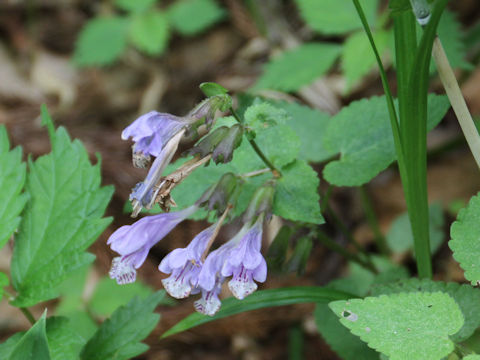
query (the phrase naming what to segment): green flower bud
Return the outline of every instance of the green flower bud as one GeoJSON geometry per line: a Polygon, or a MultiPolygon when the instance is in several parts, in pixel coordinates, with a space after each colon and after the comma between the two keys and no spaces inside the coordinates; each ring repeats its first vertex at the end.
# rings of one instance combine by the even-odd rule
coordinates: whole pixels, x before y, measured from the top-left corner
{"type": "Polygon", "coordinates": [[[224,163],[230,162],[232,159],[234,150],[241,144],[243,134],[243,130],[241,125],[237,124],[229,128],[228,131],[221,141],[215,147],[212,154],[212,159],[217,165],[219,162],[224,163]]]}

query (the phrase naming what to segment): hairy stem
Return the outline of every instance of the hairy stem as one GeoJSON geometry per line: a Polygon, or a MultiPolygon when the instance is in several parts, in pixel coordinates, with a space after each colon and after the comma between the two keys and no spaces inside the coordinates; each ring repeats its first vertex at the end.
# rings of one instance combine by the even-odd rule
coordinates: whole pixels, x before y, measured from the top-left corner
{"type": "MultiPolygon", "coordinates": [[[[281,173],[265,155],[259,147],[255,140],[246,138],[247,139],[254,150],[260,158],[265,164],[267,166],[270,168],[274,176],[274,177],[278,178],[281,177],[281,173]]],[[[242,120],[235,110],[231,106],[230,110],[233,116],[236,120],[238,122],[241,124],[244,122],[242,120]]]]}
{"type": "Polygon", "coordinates": [[[434,41],[432,54],[436,64],[439,75],[446,92],[468,144],[476,162],[478,167],[480,168],[480,137],[467,106],[453,71],[446,55],[440,39],[437,36],[434,41]]]}

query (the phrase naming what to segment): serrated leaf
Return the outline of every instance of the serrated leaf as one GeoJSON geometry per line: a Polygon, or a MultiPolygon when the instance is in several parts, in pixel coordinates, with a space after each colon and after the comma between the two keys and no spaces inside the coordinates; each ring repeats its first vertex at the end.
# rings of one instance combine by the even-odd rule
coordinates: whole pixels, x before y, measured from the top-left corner
{"type": "Polygon", "coordinates": [[[74,57],[74,62],[79,66],[90,66],[107,65],[113,63],[122,53],[126,46],[126,41],[128,26],[128,19],[119,17],[107,17],[103,18],[95,18],[87,22],[81,31],[78,37],[75,48],[74,57]]]}
{"type": "Polygon", "coordinates": [[[208,316],[198,313],[194,313],[181,320],[161,336],[162,338],[173,335],[208,322],[213,321],[240,313],[248,311],[270,307],[304,303],[311,303],[328,302],[337,299],[344,299],[352,296],[352,295],[341,291],[319,287],[312,287],[305,286],[301,287],[292,287],[288,288],[272,289],[257,291],[242,300],[231,297],[222,301],[222,306],[218,312],[213,316],[208,316]]]}
{"type": "Polygon", "coordinates": [[[320,224],[325,222],[320,212],[320,207],[319,203],[320,199],[318,192],[319,180],[316,173],[306,162],[297,160],[282,169],[282,176],[277,182],[274,200],[273,211],[275,214],[289,220],[320,224]]]}
{"type": "Polygon", "coordinates": [[[461,342],[469,338],[480,325],[480,313],[478,310],[478,305],[480,302],[480,290],[474,288],[469,285],[450,282],[433,281],[429,279],[424,279],[420,280],[415,278],[400,280],[399,282],[386,283],[372,287],[372,295],[377,296],[383,294],[387,294],[422,291],[423,292],[436,292],[440,291],[449,295],[453,298],[459,307],[463,314],[465,322],[462,328],[458,332],[451,336],[452,340],[456,342],[461,342]]]}
{"type": "MultiPolygon", "coordinates": [[[[331,120],[324,138],[325,147],[334,153],[341,152],[340,160],[331,161],[324,169],[323,174],[326,180],[332,184],[339,186],[359,186],[369,181],[390,165],[396,158],[394,145],[385,98],[381,96],[352,102],[349,106],[345,107],[331,120]]],[[[431,130],[441,121],[450,106],[448,99],[444,96],[429,94],[427,129],[431,130]]]]}
{"type": "Polygon", "coordinates": [[[455,334],[462,327],[464,320],[459,307],[449,295],[440,292],[432,293],[415,292],[411,293],[392,294],[388,296],[370,297],[363,299],[340,300],[328,304],[334,313],[340,318],[340,322],[354,334],[358,336],[372,348],[388,356],[392,360],[416,359],[423,360],[437,360],[446,356],[454,350],[454,344],[448,336],[455,334]]]}
{"type": "Polygon", "coordinates": [[[141,298],[145,298],[153,293],[153,292],[150,288],[138,281],[127,285],[120,286],[112,279],[105,277],[98,283],[88,305],[89,308],[94,314],[104,316],[110,316],[119,306],[126,305],[133,297],[137,296],[141,298]]]}
{"type": "Polygon", "coordinates": [[[471,198],[466,208],[460,210],[456,220],[451,227],[450,233],[451,239],[449,242],[449,247],[453,252],[453,256],[465,272],[463,276],[474,285],[480,284],[480,193],[471,198]]]}
{"type": "Polygon", "coordinates": [[[324,147],[322,134],[326,132],[329,123],[331,118],[329,114],[296,103],[276,102],[275,106],[283,109],[293,118],[285,123],[297,134],[301,141],[300,151],[299,155],[301,159],[311,162],[320,162],[327,159],[333,155],[331,152],[324,147]]]}
{"type": "Polygon", "coordinates": [[[81,360],[107,360],[111,359],[120,360],[124,360],[129,359],[142,353],[149,348],[145,345],[139,345],[140,341],[146,338],[155,327],[161,316],[153,312],[164,296],[163,291],[151,295],[142,301],[137,297],[131,300],[126,306],[122,306],[115,311],[110,318],[105,321],[91,339],[86,344],[81,353],[81,360]]]}
{"type": "Polygon", "coordinates": [[[379,354],[375,351],[371,349],[363,342],[359,338],[353,334],[339,322],[337,316],[335,316],[329,308],[327,304],[320,303],[316,305],[314,313],[315,321],[317,329],[326,342],[330,347],[334,351],[344,360],[379,360],[379,354]]]}
{"type": "Polygon", "coordinates": [[[128,30],[130,40],[134,46],[148,54],[153,55],[157,55],[163,53],[168,42],[169,31],[168,26],[168,21],[166,15],[159,11],[150,11],[134,16],[134,17],[128,30]]]}
{"type": "MultiPolygon", "coordinates": [[[[446,9],[443,13],[437,28],[437,33],[441,41],[450,64],[453,68],[472,69],[472,65],[466,61],[466,47],[464,41],[464,37],[465,35],[461,28],[461,25],[456,18],[457,15],[446,9]]],[[[430,68],[431,73],[435,71],[435,65],[433,59],[430,68]]]]}
{"type": "MultiPolygon", "coordinates": [[[[386,239],[389,248],[394,252],[399,253],[408,251],[413,249],[413,236],[410,222],[407,211],[396,218],[393,222],[390,229],[387,234],[386,239]]],[[[445,239],[444,228],[444,217],[442,208],[440,204],[436,203],[429,206],[429,223],[430,245],[432,254],[435,253],[442,244],[445,239]]]]}
{"type": "Polygon", "coordinates": [[[205,30],[225,17],[225,11],[221,8],[220,8],[214,0],[181,0],[176,2],[168,8],[168,16],[171,24],[181,35],[195,35],[205,30]]]}
{"type": "Polygon", "coordinates": [[[93,261],[94,256],[85,251],[95,241],[111,221],[111,218],[101,218],[114,190],[112,186],[100,187],[100,162],[92,166],[84,147],[79,140],[71,141],[66,130],[60,126],[51,140],[53,149],[50,154],[39,157],[35,162],[29,161],[29,174],[26,190],[30,197],[25,210],[18,235],[15,240],[11,269],[12,283],[18,294],[13,302],[14,306],[30,306],[57,296],[57,288],[66,277],[75,270],[93,261]]]}
{"type": "MultiPolygon", "coordinates": [[[[320,33],[329,35],[344,34],[354,30],[363,28],[353,3],[351,0],[295,0],[298,6],[302,17],[309,26],[314,30],[320,33]]],[[[363,9],[369,23],[373,26],[378,8],[378,0],[368,0],[361,3],[363,9]]]]}
{"type": "Polygon", "coordinates": [[[335,44],[325,43],[310,43],[301,45],[278,56],[267,63],[264,68],[264,72],[255,85],[253,89],[274,89],[289,92],[297,91],[302,87],[310,84],[316,79],[325,74],[330,68],[340,53],[341,47],[335,44]]]}
{"type": "Polygon", "coordinates": [[[47,339],[50,350],[51,359],[54,360],[77,359],[81,350],[82,346],[86,343],[86,339],[75,332],[72,327],[72,323],[70,319],[63,317],[51,317],[47,319],[46,328],[47,339]]]}
{"type": "MultiPolygon", "coordinates": [[[[341,67],[346,80],[346,92],[348,92],[357,82],[374,68],[376,64],[376,60],[367,36],[364,31],[360,31],[349,36],[345,42],[344,45],[341,58],[341,67]]],[[[382,55],[387,47],[390,34],[385,31],[380,30],[373,33],[375,44],[380,55],[382,55]]]]}
{"type": "Polygon", "coordinates": [[[27,199],[26,195],[21,193],[26,180],[26,165],[22,161],[22,149],[18,147],[10,151],[10,145],[6,129],[3,125],[0,125],[0,197],[2,200],[0,203],[0,248],[2,248],[19,225],[20,221],[20,214],[25,204],[27,199]]]}
{"type": "Polygon", "coordinates": [[[156,0],[115,0],[115,5],[120,8],[126,11],[131,12],[142,12],[147,10],[158,1],[156,0]]]}
{"type": "Polygon", "coordinates": [[[43,360],[48,360],[52,359],[50,355],[49,347],[46,334],[46,311],[42,316],[18,341],[13,348],[7,360],[24,360],[28,359],[43,360]]]}

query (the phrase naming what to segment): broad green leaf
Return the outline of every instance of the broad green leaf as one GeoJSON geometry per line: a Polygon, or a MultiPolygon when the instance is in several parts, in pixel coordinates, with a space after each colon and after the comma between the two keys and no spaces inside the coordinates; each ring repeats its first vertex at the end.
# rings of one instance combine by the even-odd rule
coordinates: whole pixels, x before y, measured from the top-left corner
{"type": "Polygon", "coordinates": [[[53,150],[50,154],[39,157],[35,162],[29,161],[29,174],[26,189],[30,197],[25,210],[18,235],[15,240],[11,269],[12,283],[18,294],[13,302],[14,306],[30,306],[57,296],[57,288],[67,276],[75,270],[93,261],[94,256],[85,251],[111,222],[111,218],[102,218],[113,191],[112,186],[100,187],[100,162],[92,166],[84,147],[79,140],[71,141],[66,130],[61,126],[51,138],[53,150]]]}
{"type": "MultiPolygon", "coordinates": [[[[413,236],[410,222],[407,211],[394,220],[388,233],[387,232],[386,240],[389,247],[393,252],[399,253],[408,251],[413,249],[413,236]]],[[[440,204],[436,203],[429,206],[429,226],[431,253],[435,253],[442,244],[445,239],[444,230],[444,220],[443,210],[440,204]]]]}
{"type": "MultiPolygon", "coordinates": [[[[341,59],[341,67],[346,80],[346,92],[348,92],[359,80],[373,69],[375,68],[376,60],[367,36],[364,31],[360,31],[348,37],[344,44],[341,59]]],[[[372,34],[378,51],[382,55],[387,47],[390,34],[385,31],[380,30],[372,34]]]]}
{"type": "Polygon", "coordinates": [[[4,359],[9,359],[9,357],[15,347],[25,333],[26,332],[18,332],[11,336],[5,341],[1,344],[0,345],[0,353],[4,359]]]}
{"type": "Polygon", "coordinates": [[[228,90],[226,89],[222,86],[216,83],[212,82],[204,82],[199,85],[200,88],[204,95],[208,97],[211,97],[219,95],[223,95],[228,93],[228,90]]]}
{"type": "Polygon", "coordinates": [[[320,111],[306,106],[295,103],[279,102],[275,102],[274,105],[285,110],[292,118],[285,123],[299,136],[301,143],[299,157],[309,162],[319,162],[325,160],[334,155],[324,147],[323,139],[323,135],[326,131],[331,118],[329,114],[320,111]]]}
{"type": "MultiPolygon", "coordinates": [[[[328,35],[344,34],[354,30],[363,28],[354,6],[352,0],[295,0],[298,6],[302,17],[309,26],[314,30],[320,33],[328,35]]],[[[361,4],[370,25],[374,25],[378,6],[378,0],[369,0],[367,1],[362,1],[361,4]]]]}
{"type": "Polygon", "coordinates": [[[157,2],[157,0],[115,0],[115,5],[120,8],[126,11],[131,12],[143,12],[143,11],[147,10],[157,2]]]}
{"type": "Polygon", "coordinates": [[[277,306],[282,306],[301,303],[311,303],[327,302],[338,299],[344,299],[352,297],[353,295],[336,290],[319,287],[308,287],[295,287],[275,289],[270,289],[261,291],[257,291],[242,300],[231,297],[222,301],[222,306],[218,312],[212,317],[198,313],[194,313],[183,319],[162,335],[162,338],[187,330],[205,323],[248,311],[277,306]]]}
{"type": "Polygon", "coordinates": [[[454,299],[462,312],[465,320],[463,327],[451,337],[453,341],[460,342],[469,338],[480,325],[480,313],[478,310],[478,305],[480,302],[480,290],[474,288],[469,285],[450,282],[448,283],[426,279],[419,280],[414,278],[383,284],[372,287],[372,296],[378,296],[384,294],[411,292],[423,291],[424,292],[441,292],[446,293],[454,299]]]}
{"type": "Polygon", "coordinates": [[[430,293],[415,292],[413,293],[403,293],[377,297],[368,297],[364,299],[355,299],[335,301],[329,304],[334,313],[340,318],[340,322],[354,334],[358,336],[372,348],[386,355],[392,360],[402,360],[406,359],[417,360],[440,359],[452,352],[455,344],[450,340],[449,336],[455,334],[463,325],[464,319],[459,307],[450,296],[442,292],[430,293]]]}
{"type": "Polygon", "coordinates": [[[145,298],[153,293],[153,292],[150,288],[138,281],[130,284],[120,286],[113,280],[107,277],[106,277],[99,281],[89,302],[89,308],[94,314],[104,316],[110,316],[119,306],[126,305],[133,297],[137,296],[141,298],[145,298]]]}
{"type": "Polygon", "coordinates": [[[27,199],[26,194],[21,194],[26,178],[26,167],[22,160],[22,149],[18,147],[10,151],[10,145],[6,129],[3,125],[0,125],[0,197],[2,200],[0,203],[0,248],[2,248],[19,225],[20,221],[20,214],[24,206],[27,199]]]}
{"type": "Polygon", "coordinates": [[[4,287],[5,287],[9,285],[9,280],[7,276],[7,275],[2,272],[0,272],[0,300],[2,299],[4,291],[4,287]]]}
{"type": "Polygon", "coordinates": [[[149,347],[139,342],[147,337],[154,328],[160,319],[160,315],[153,312],[164,296],[163,291],[151,295],[142,301],[137,297],[131,300],[127,305],[119,307],[110,318],[105,321],[91,339],[86,344],[81,353],[81,360],[107,360],[111,359],[120,360],[126,360],[138,355],[146,351],[149,347]]]}
{"type": "Polygon", "coordinates": [[[168,8],[168,16],[171,24],[180,34],[189,36],[202,32],[217,22],[223,19],[225,15],[225,11],[216,4],[215,0],[179,0],[168,8]]]}
{"type": "Polygon", "coordinates": [[[45,311],[41,318],[21,337],[12,350],[7,360],[24,360],[28,359],[43,360],[48,360],[52,359],[49,349],[46,333],[46,313],[45,311]]]}
{"type": "Polygon", "coordinates": [[[256,132],[265,129],[281,124],[285,124],[288,119],[288,115],[286,111],[282,109],[278,108],[272,104],[265,102],[255,102],[245,110],[244,117],[244,123],[248,130],[252,130],[256,132]]]}
{"type": "Polygon", "coordinates": [[[73,325],[71,319],[63,317],[51,317],[47,319],[46,328],[48,342],[50,350],[51,358],[53,360],[78,359],[82,347],[86,342],[87,340],[75,332],[72,327],[73,325]]]}
{"type": "Polygon", "coordinates": [[[277,215],[289,220],[320,224],[325,222],[320,212],[320,207],[319,203],[320,199],[318,192],[319,180],[317,174],[306,162],[297,160],[293,163],[288,165],[282,169],[282,176],[277,182],[274,200],[273,212],[277,215]]]}
{"type": "MultiPolygon", "coordinates": [[[[385,98],[382,96],[356,101],[345,107],[331,120],[324,138],[325,147],[334,153],[340,152],[341,156],[339,160],[332,161],[325,167],[323,172],[325,179],[333,185],[342,186],[359,186],[369,181],[393,162],[396,158],[394,145],[385,98]]],[[[441,121],[450,106],[447,97],[430,94],[429,99],[427,129],[431,130],[441,121]]]]}
{"type": "Polygon", "coordinates": [[[460,210],[456,220],[451,227],[450,233],[451,239],[449,242],[449,246],[453,252],[453,256],[465,272],[463,276],[474,285],[480,284],[480,193],[471,198],[466,208],[460,210]]]}
{"type": "Polygon", "coordinates": [[[93,320],[86,311],[85,308],[81,310],[76,310],[65,312],[61,311],[57,311],[57,314],[68,317],[69,321],[70,321],[69,326],[73,331],[84,339],[88,339],[94,335],[98,328],[97,322],[93,320]]]}
{"type": "Polygon", "coordinates": [[[128,19],[119,17],[105,17],[101,18],[95,18],[87,22],[81,31],[78,37],[75,48],[74,57],[74,62],[79,66],[94,66],[107,65],[113,63],[122,53],[126,46],[126,41],[128,26],[128,19]]]}
{"type": "Polygon", "coordinates": [[[293,92],[298,90],[302,87],[310,84],[316,79],[322,76],[329,70],[340,53],[341,47],[335,44],[325,43],[310,43],[301,45],[278,56],[272,59],[265,65],[264,72],[255,85],[253,89],[273,89],[288,92],[293,92]]]}
{"type": "Polygon", "coordinates": [[[166,15],[159,11],[151,11],[134,16],[129,28],[129,38],[135,47],[144,52],[151,55],[157,55],[163,53],[167,45],[169,33],[168,28],[168,21],[166,15]]]}
{"type": "Polygon", "coordinates": [[[329,309],[328,304],[322,303],[316,304],[314,315],[317,329],[326,342],[330,347],[334,351],[344,360],[379,360],[379,354],[375,351],[371,349],[363,342],[359,338],[353,334],[339,322],[337,316],[329,309]]]}
{"type": "Polygon", "coordinates": [[[468,355],[464,357],[463,356],[463,360],[480,360],[480,355],[475,354],[472,354],[468,355]]]}

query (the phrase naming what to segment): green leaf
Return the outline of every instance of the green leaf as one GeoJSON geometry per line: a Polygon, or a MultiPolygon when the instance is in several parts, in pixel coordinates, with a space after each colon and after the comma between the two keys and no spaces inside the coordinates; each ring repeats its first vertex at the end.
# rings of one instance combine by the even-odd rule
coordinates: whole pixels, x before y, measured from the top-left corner
{"type": "Polygon", "coordinates": [[[217,22],[223,19],[225,15],[225,11],[217,5],[217,3],[213,0],[179,0],[168,8],[168,16],[171,24],[180,34],[188,36],[197,34],[205,30],[217,22]]]}
{"type": "MultiPolygon", "coordinates": [[[[339,160],[332,161],[325,167],[323,172],[325,179],[335,186],[359,186],[369,181],[393,162],[396,158],[395,149],[384,96],[356,101],[345,107],[331,120],[324,138],[325,147],[334,153],[340,152],[341,156],[339,160]]],[[[429,99],[429,109],[427,123],[427,129],[431,130],[441,121],[450,106],[447,97],[430,94],[429,99]]]]}
{"type": "Polygon", "coordinates": [[[26,167],[22,160],[22,149],[18,147],[10,151],[10,145],[6,129],[3,125],[0,125],[0,197],[2,200],[0,203],[0,248],[2,248],[19,225],[20,221],[20,214],[26,202],[27,198],[25,194],[21,194],[25,183],[26,175],[26,167]]]}
{"type": "MultiPolygon", "coordinates": [[[[443,13],[438,26],[437,33],[441,41],[448,58],[450,64],[453,68],[472,69],[472,65],[466,61],[466,47],[464,41],[465,35],[461,28],[461,25],[456,18],[456,15],[450,11],[446,10],[443,13]]],[[[429,68],[432,73],[435,69],[434,60],[429,68]]]]}
{"type": "Polygon", "coordinates": [[[324,220],[320,212],[320,207],[319,203],[320,199],[318,192],[319,180],[317,174],[306,162],[298,160],[288,165],[281,170],[283,176],[278,180],[274,200],[273,212],[277,215],[289,220],[299,221],[317,224],[322,224],[324,220]]]}
{"type": "MultiPolygon", "coordinates": [[[[354,85],[374,68],[376,64],[376,60],[374,54],[371,50],[371,46],[368,38],[364,31],[360,31],[348,37],[344,44],[341,61],[342,70],[346,80],[346,92],[348,92],[352,87],[354,85]]],[[[380,56],[386,49],[390,35],[388,32],[380,30],[372,34],[380,56]]]]}
{"type": "MultiPolygon", "coordinates": [[[[387,234],[386,238],[388,245],[393,252],[400,253],[412,250],[413,246],[413,236],[410,222],[407,211],[394,220],[388,233],[387,234]]],[[[432,254],[435,253],[442,244],[445,238],[444,231],[444,220],[443,211],[441,205],[437,203],[430,205],[429,209],[430,243],[432,254]]]]}
{"type": "Polygon", "coordinates": [[[126,305],[133,297],[137,296],[141,298],[145,298],[153,293],[153,292],[150,288],[138,281],[130,284],[120,286],[112,279],[106,277],[99,281],[91,298],[89,304],[89,308],[94,314],[104,316],[110,316],[119,306],[126,305]]]}
{"type": "Polygon", "coordinates": [[[289,304],[326,302],[338,299],[345,299],[353,296],[352,295],[336,290],[318,287],[289,287],[291,288],[272,289],[257,291],[241,301],[232,297],[222,301],[222,306],[218,312],[212,317],[198,313],[194,313],[183,319],[162,335],[162,338],[173,335],[208,322],[213,321],[240,313],[269,307],[291,305],[289,304]]]}
{"type": "Polygon", "coordinates": [[[157,1],[158,0],[115,0],[115,5],[120,8],[126,11],[131,12],[142,12],[147,10],[154,5],[157,1]]]}
{"type": "MultiPolygon", "coordinates": [[[[344,34],[354,30],[360,29],[362,26],[353,4],[351,0],[295,0],[298,6],[302,17],[309,26],[314,30],[320,33],[328,35],[344,34]]],[[[378,5],[378,0],[362,1],[362,5],[368,21],[371,25],[375,21],[378,5]]]]}
{"type": "Polygon", "coordinates": [[[75,332],[72,327],[72,322],[70,319],[63,317],[51,317],[47,319],[46,328],[48,342],[50,350],[51,358],[53,360],[78,359],[82,346],[86,343],[86,339],[75,332]]]}
{"type": "Polygon", "coordinates": [[[164,13],[154,10],[134,16],[128,31],[129,31],[129,38],[133,45],[145,53],[152,55],[157,55],[163,53],[168,42],[169,31],[168,30],[168,20],[164,13]]]}
{"type": "Polygon", "coordinates": [[[44,312],[40,319],[25,333],[12,350],[7,360],[24,360],[28,359],[43,360],[48,360],[52,359],[50,355],[49,347],[46,334],[46,312],[44,312]]]}
{"type": "Polygon", "coordinates": [[[450,233],[451,239],[449,242],[449,246],[453,252],[453,256],[465,272],[464,277],[474,285],[480,285],[480,193],[471,198],[466,208],[460,210],[456,220],[451,227],[450,233]]]}
{"type": "Polygon", "coordinates": [[[244,122],[247,128],[256,132],[272,127],[279,124],[284,124],[288,119],[288,115],[286,111],[278,108],[272,104],[265,102],[261,102],[259,103],[255,102],[245,110],[244,117],[244,122]]]}
{"type": "Polygon", "coordinates": [[[440,359],[452,352],[455,344],[449,339],[449,335],[455,334],[463,325],[463,316],[458,306],[450,296],[442,292],[432,293],[415,292],[415,293],[403,293],[377,297],[368,297],[364,299],[356,299],[336,301],[329,304],[334,313],[340,318],[340,322],[354,334],[358,336],[372,348],[388,356],[390,360],[417,359],[440,359]]]}
{"type": "Polygon", "coordinates": [[[201,90],[207,97],[211,97],[219,95],[223,95],[228,93],[228,90],[216,83],[212,82],[204,82],[199,85],[199,86],[201,90]]]}
{"type": "Polygon", "coordinates": [[[480,360],[480,355],[475,354],[472,354],[468,355],[464,357],[463,356],[463,360],[480,360]]]}
{"type": "Polygon", "coordinates": [[[330,347],[334,351],[344,360],[379,360],[379,354],[370,348],[356,336],[349,332],[349,330],[340,324],[337,317],[332,313],[327,304],[320,303],[316,305],[314,315],[317,329],[326,342],[330,347]]]}
{"type": "Polygon", "coordinates": [[[38,158],[35,162],[29,161],[30,171],[26,188],[30,196],[14,246],[14,251],[11,266],[12,283],[18,294],[13,302],[15,306],[30,306],[57,296],[57,288],[67,276],[75,270],[93,261],[94,256],[85,251],[111,222],[111,218],[101,218],[113,192],[113,186],[100,187],[100,161],[92,167],[87,152],[79,140],[71,141],[66,130],[60,126],[51,140],[53,149],[51,153],[38,158]]]}
{"type": "Polygon", "coordinates": [[[87,22],[80,33],[76,43],[73,61],[79,66],[92,66],[107,65],[113,63],[122,53],[125,49],[126,45],[126,38],[128,27],[128,19],[119,17],[107,17],[103,18],[95,18],[87,22]]]}
{"type": "Polygon", "coordinates": [[[436,292],[440,291],[449,295],[453,298],[459,307],[463,315],[465,321],[462,328],[450,338],[456,342],[461,342],[469,338],[480,325],[480,313],[478,310],[478,305],[480,302],[480,290],[474,288],[469,285],[451,282],[447,283],[439,281],[433,281],[429,279],[424,279],[420,280],[416,278],[412,278],[395,282],[378,285],[372,288],[372,295],[377,296],[383,294],[388,294],[423,291],[424,292],[436,292]]]}
{"type": "Polygon", "coordinates": [[[273,89],[288,92],[293,92],[298,90],[302,87],[310,84],[316,79],[322,76],[329,70],[340,53],[341,47],[335,44],[325,43],[311,43],[301,45],[278,56],[269,61],[265,66],[264,72],[255,85],[253,89],[273,89]]]}
{"type": "Polygon", "coordinates": [[[274,102],[275,106],[285,110],[292,118],[285,123],[298,135],[301,141],[299,157],[309,162],[320,162],[326,160],[334,154],[325,148],[322,136],[326,131],[331,118],[329,114],[296,103],[278,102],[274,102]]]}
{"type": "Polygon", "coordinates": [[[133,299],[125,306],[121,306],[112,314],[111,318],[106,320],[100,327],[93,337],[87,343],[81,353],[81,360],[107,360],[111,359],[120,360],[129,359],[146,351],[149,347],[139,342],[147,337],[154,328],[160,319],[160,315],[153,313],[156,307],[162,300],[164,296],[164,291],[150,295],[147,299],[141,300],[137,297],[133,299]]]}

